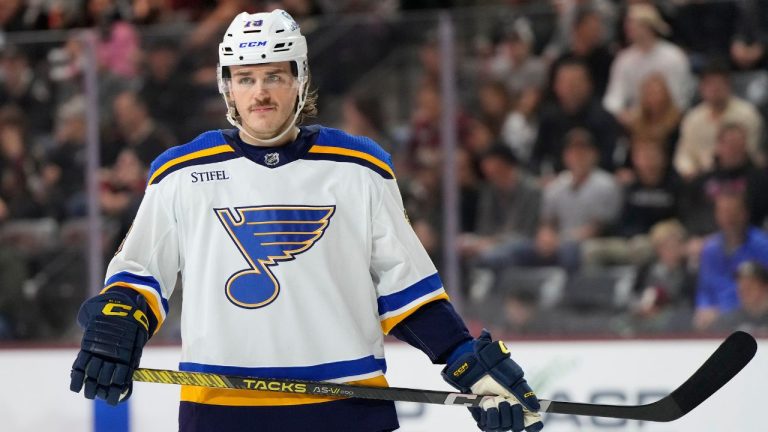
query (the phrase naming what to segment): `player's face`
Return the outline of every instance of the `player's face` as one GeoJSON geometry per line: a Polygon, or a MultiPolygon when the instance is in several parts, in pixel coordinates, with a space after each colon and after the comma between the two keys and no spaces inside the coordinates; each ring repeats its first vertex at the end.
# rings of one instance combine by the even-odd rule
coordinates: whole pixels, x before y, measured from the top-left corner
{"type": "Polygon", "coordinates": [[[292,74],[289,61],[262,65],[232,66],[230,70],[231,74],[230,94],[241,117],[243,127],[256,138],[263,139],[268,139],[275,136],[287,127],[287,123],[292,121],[297,100],[299,86],[298,81],[292,74]]]}

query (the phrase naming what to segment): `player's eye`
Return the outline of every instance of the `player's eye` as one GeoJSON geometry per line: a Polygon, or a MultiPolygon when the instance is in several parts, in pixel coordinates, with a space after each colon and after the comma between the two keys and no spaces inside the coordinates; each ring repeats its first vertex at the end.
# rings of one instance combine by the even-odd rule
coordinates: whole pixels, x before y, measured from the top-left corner
{"type": "Polygon", "coordinates": [[[284,79],[281,75],[277,74],[270,74],[265,78],[265,82],[268,83],[273,84],[277,84],[281,83],[285,80],[284,79]]]}
{"type": "Polygon", "coordinates": [[[254,83],[254,79],[250,77],[240,77],[237,81],[238,84],[241,85],[245,86],[248,85],[253,85],[254,83]]]}

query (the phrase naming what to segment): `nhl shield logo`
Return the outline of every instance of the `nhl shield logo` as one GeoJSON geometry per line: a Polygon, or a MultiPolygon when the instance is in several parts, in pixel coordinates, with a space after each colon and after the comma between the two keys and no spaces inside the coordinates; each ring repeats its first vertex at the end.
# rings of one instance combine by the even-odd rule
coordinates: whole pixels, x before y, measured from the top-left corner
{"type": "Polygon", "coordinates": [[[278,164],[279,162],[279,153],[269,153],[264,156],[264,161],[267,166],[274,166],[278,164]]]}

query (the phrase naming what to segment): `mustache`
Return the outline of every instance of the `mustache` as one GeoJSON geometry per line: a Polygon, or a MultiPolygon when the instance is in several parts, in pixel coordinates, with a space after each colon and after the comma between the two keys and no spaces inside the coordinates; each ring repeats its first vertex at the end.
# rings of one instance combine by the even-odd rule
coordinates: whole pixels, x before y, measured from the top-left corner
{"type": "Polygon", "coordinates": [[[267,101],[260,102],[256,102],[248,106],[248,110],[250,111],[255,109],[266,108],[276,108],[276,104],[273,101],[269,100],[265,100],[267,101]]]}

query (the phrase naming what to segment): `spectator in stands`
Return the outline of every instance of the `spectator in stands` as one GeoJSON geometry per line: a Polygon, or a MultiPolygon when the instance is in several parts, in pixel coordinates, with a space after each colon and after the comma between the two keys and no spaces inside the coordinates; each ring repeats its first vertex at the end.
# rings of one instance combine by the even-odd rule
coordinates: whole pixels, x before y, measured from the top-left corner
{"type": "Polygon", "coordinates": [[[696,295],[696,308],[692,325],[698,330],[708,330],[718,317],[737,308],[739,303],[735,276],[739,265],[747,261],[754,260],[764,265],[768,265],[768,235],[749,224],[749,215],[743,195],[722,193],[715,198],[715,216],[719,231],[706,240],[701,254],[696,295]]]}
{"type": "Polygon", "coordinates": [[[760,147],[763,125],[763,121],[757,109],[749,102],[732,95],[727,66],[718,62],[712,62],[702,74],[699,88],[702,102],[690,110],[682,120],[680,140],[677,147],[674,162],[675,168],[683,178],[690,180],[712,168],[714,161],[713,154],[718,132],[724,123],[741,123],[747,132],[747,148],[755,163],[762,166],[765,160],[760,147]]]}
{"type": "Polygon", "coordinates": [[[548,242],[553,233],[561,255],[567,255],[560,260],[566,268],[574,269],[578,261],[577,247],[585,240],[596,237],[605,233],[615,221],[621,207],[621,191],[611,175],[597,167],[598,149],[592,136],[586,129],[573,129],[565,136],[564,163],[567,170],[563,172],[545,189],[541,217],[541,225],[536,239],[540,255],[546,255],[548,242]]]}
{"type": "Polygon", "coordinates": [[[499,144],[498,136],[494,134],[492,128],[488,123],[488,122],[476,119],[472,119],[468,122],[467,135],[464,144],[464,146],[469,152],[472,158],[476,161],[492,148],[499,144]]]}
{"type": "Polygon", "coordinates": [[[442,110],[439,90],[435,86],[425,85],[418,90],[411,117],[409,137],[407,145],[408,153],[412,162],[417,163],[433,164],[438,157],[440,144],[439,137],[439,128],[442,110]]]}
{"type": "Polygon", "coordinates": [[[490,81],[480,84],[478,91],[478,98],[479,112],[477,117],[490,126],[492,133],[497,137],[500,133],[503,125],[508,115],[512,109],[513,99],[504,83],[500,81],[490,81]]]}
{"type": "Polygon", "coordinates": [[[712,328],[726,331],[742,330],[755,334],[768,335],[768,268],[756,261],[748,261],[739,265],[737,273],[737,281],[739,301],[739,307],[734,310],[719,317],[712,328]]]}
{"type": "Polygon", "coordinates": [[[42,135],[51,129],[52,123],[50,104],[51,104],[51,95],[49,83],[33,69],[26,54],[16,47],[8,46],[0,51],[0,106],[10,104],[16,105],[25,113],[25,121],[29,130],[36,136],[42,135]]]}
{"type": "Polygon", "coordinates": [[[566,171],[561,172],[544,190],[539,226],[534,240],[528,241],[508,243],[506,249],[497,248],[493,255],[483,257],[483,265],[494,268],[501,268],[510,264],[527,266],[558,265],[571,272],[576,270],[580,264],[581,245],[583,241],[601,235],[614,224],[619,213],[621,204],[621,191],[613,176],[597,167],[598,150],[590,133],[586,129],[577,128],[572,130],[566,135],[563,156],[566,171]]]}
{"type": "Polygon", "coordinates": [[[677,4],[675,16],[675,37],[686,47],[694,63],[704,63],[704,59],[715,57],[725,59],[730,57],[731,65],[738,70],[753,70],[765,65],[765,31],[768,27],[768,4],[761,0],[747,0],[716,2],[688,1],[677,4]]]}
{"type": "Polygon", "coordinates": [[[659,145],[670,161],[673,156],[675,147],[679,137],[679,129],[682,113],[673,100],[665,79],[661,74],[652,73],[642,82],[638,104],[629,108],[625,116],[619,119],[623,124],[630,136],[630,142],[653,143],[659,145]]]}
{"type": "Polygon", "coordinates": [[[538,215],[533,209],[539,209],[541,201],[541,193],[534,179],[528,176],[511,150],[504,146],[496,146],[483,155],[480,161],[481,172],[485,181],[480,187],[479,200],[477,210],[477,229],[472,233],[464,233],[459,242],[463,256],[470,258],[478,257],[482,262],[483,256],[504,253],[510,246],[523,240],[530,240],[535,233],[538,223],[538,215]]]}
{"type": "Polygon", "coordinates": [[[543,51],[543,56],[549,61],[556,59],[571,47],[575,36],[574,29],[578,27],[585,14],[595,14],[597,19],[600,23],[601,30],[599,34],[601,44],[614,39],[614,31],[618,14],[617,5],[609,0],[559,0],[550,2],[556,13],[556,27],[552,36],[543,51]]]}
{"type": "Polygon", "coordinates": [[[439,86],[440,82],[440,73],[441,69],[440,52],[437,37],[433,35],[429,35],[419,49],[420,84],[424,85],[439,86]]]}
{"type": "Polygon", "coordinates": [[[651,240],[647,235],[653,226],[662,221],[678,217],[680,201],[682,193],[682,184],[679,178],[670,168],[669,160],[659,144],[646,141],[639,141],[632,145],[632,169],[622,175],[617,174],[617,178],[624,186],[624,203],[618,222],[611,232],[615,237],[598,238],[585,241],[583,247],[583,257],[584,265],[594,267],[609,265],[644,264],[651,256],[651,240]]]}
{"type": "Polygon", "coordinates": [[[148,167],[154,159],[167,149],[178,143],[172,133],[164,126],[155,121],[150,115],[146,105],[135,92],[127,90],[118,94],[113,103],[113,113],[116,135],[104,150],[102,157],[102,164],[110,164],[115,161],[119,152],[124,148],[130,148],[135,152],[144,166],[148,167]]]}
{"type": "MultiPolygon", "coordinates": [[[[19,336],[19,322],[24,310],[20,306],[25,302],[21,289],[29,276],[27,264],[22,256],[16,250],[13,245],[0,242],[0,341],[12,339],[19,336]]],[[[0,226],[3,224],[2,212],[0,208],[0,226]]],[[[38,317],[30,317],[26,319],[35,319],[38,317]]]]}
{"type": "Polygon", "coordinates": [[[116,0],[86,0],[84,3],[85,11],[82,25],[98,27],[101,31],[97,46],[96,55],[100,68],[116,78],[123,79],[129,79],[136,78],[139,72],[140,49],[139,36],[133,25],[126,20],[125,12],[120,9],[116,0]]]}
{"type": "Polygon", "coordinates": [[[682,110],[688,107],[692,91],[691,86],[692,78],[688,61],[684,52],[679,47],[659,37],[668,35],[670,31],[668,24],[663,20],[654,6],[648,3],[636,3],[630,5],[625,21],[625,33],[630,45],[618,54],[612,66],[608,88],[603,101],[605,108],[618,117],[625,117],[625,111],[638,102],[641,82],[652,73],[661,73],[666,79],[676,105],[682,110]]]}
{"type": "MultiPolygon", "coordinates": [[[[440,91],[436,86],[424,85],[418,91],[414,108],[412,112],[408,141],[406,145],[408,156],[413,163],[420,163],[432,165],[439,159],[441,149],[440,130],[442,111],[442,103],[440,91]]],[[[460,111],[457,120],[460,142],[463,143],[466,139],[470,118],[460,111]]]]}
{"type": "Polygon", "coordinates": [[[685,0],[676,2],[674,13],[674,33],[675,39],[680,45],[685,47],[694,69],[699,69],[706,64],[706,58],[727,58],[731,41],[739,23],[739,10],[743,1],[697,1],[685,0]]]}
{"type": "Polygon", "coordinates": [[[546,65],[543,60],[533,55],[532,51],[534,36],[530,23],[527,18],[519,17],[502,30],[501,39],[496,48],[496,55],[491,60],[489,67],[490,76],[495,80],[505,82],[508,90],[514,95],[519,95],[526,91],[539,90],[546,84],[546,65]]]}
{"type": "Polygon", "coordinates": [[[62,104],[58,109],[55,124],[55,146],[51,151],[43,168],[42,176],[44,187],[49,191],[56,218],[62,218],[84,216],[86,211],[85,182],[85,165],[86,161],[85,150],[86,129],[85,120],[85,99],[81,96],[77,96],[62,104]]]}
{"type": "Polygon", "coordinates": [[[754,39],[741,33],[738,38],[734,39],[731,46],[730,51],[731,62],[737,70],[765,70],[768,58],[766,55],[766,46],[765,39],[754,39]]]}
{"type": "Polygon", "coordinates": [[[501,141],[513,151],[523,166],[531,168],[532,164],[532,155],[537,136],[539,126],[538,109],[541,97],[541,92],[523,92],[514,103],[512,111],[507,116],[501,130],[501,141]]]}
{"type": "Polygon", "coordinates": [[[680,199],[683,191],[681,181],[670,165],[669,159],[659,144],[652,141],[642,141],[637,139],[632,147],[632,169],[626,183],[624,206],[616,232],[625,237],[648,233],[652,226],[663,220],[678,218],[680,199]]]}
{"type": "Polygon", "coordinates": [[[480,85],[478,93],[479,112],[479,122],[471,123],[467,145],[474,154],[480,156],[501,140],[505,144],[527,165],[530,159],[533,143],[536,138],[536,112],[541,94],[537,91],[526,91],[516,95],[511,95],[505,84],[500,81],[491,81],[480,85]]]}
{"type": "Polygon", "coordinates": [[[684,220],[691,231],[698,235],[709,234],[717,228],[715,222],[713,210],[716,196],[724,192],[745,195],[750,223],[761,228],[768,213],[768,202],[765,198],[765,192],[768,188],[768,175],[763,168],[757,167],[752,160],[747,147],[748,133],[743,125],[736,123],[726,123],[720,129],[714,151],[713,168],[694,180],[686,197],[684,220]]]}
{"type": "Polygon", "coordinates": [[[62,45],[51,49],[48,53],[47,57],[48,65],[48,77],[51,81],[55,90],[54,99],[60,101],[67,100],[81,93],[81,75],[86,64],[84,56],[86,50],[80,37],[70,35],[62,45]]]}
{"type": "Polygon", "coordinates": [[[44,10],[42,2],[28,2],[24,0],[3,0],[0,4],[0,33],[5,32],[21,31],[42,30],[47,29],[47,15],[44,10]]]}
{"type": "Polygon", "coordinates": [[[37,163],[30,154],[30,145],[24,127],[23,112],[14,107],[5,107],[0,110],[0,201],[4,211],[0,209],[0,220],[5,217],[19,219],[43,217],[45,212],[44,191],[40,189],[39,168],[37,163]]]}
{"type": "MultiPolygon", "coordinates": [[[[147,172],[147,167],[139,157],[134,149],[127,147],[120,151],[114,165],[102,173],[99,201],[102,210],[106,216],[116,221],[118,225],[118,232],[115,236],[116,241],[121,241],[129,230],[142,198],[146,186],[147,172]]],[[[111,249],[116,250],[118,243],[111,249]]]]}
{"type": "Polygon", "coordinates": [[[533,168],[545,174],[553,168],[556,173],[562,170],[564,136],[572,129],[578,127],[587,129],[593,134],[599,155],[599,167],[609,171],[613,170],[613,153],[621,131],[614,117],[604,109],[593,95],[589,72],[585,64],[575,60],[561,62],[554,76],[554,89],[555,100],[542,108],[536,142],[533,151],[533,168]]]}
{"type": "Polygon", "coordinates": [[[595,95],[598,99],[602,99],[607,88],[611,66],[614,56],[605,44],[604,32],[603,13],[594,8],[586,7],[576,7],[574,11],[574,18],[572,27],[570,31],[570,40],[567,49],[559,55],[552,65],[551,70],[557,70],[559,65],[564,61],[574,59],[582,61],[588,68],[593,84],[595,95]]]}
{"type": "Polygon", "coordinates": [[[144,101],[152,117],[162,124],[168,126],[180,142],[187,142],[199,133],[198,125],[188,125],[188,120],[193,110],[197,109],[198,101],[190,94],[188,86],[189,78],[188,71],[179,67],[181,53],[177,43],[171,40],[161,39],[148,44],[144,61],[144,70],[140,94],[140,98],[144,101]]]}
{"type": "Polygon", "coordinates": [[[519,290],[509,286],[507,292],[503,294],[502,303],[502,318],[501,329],[505,334],[520,335],[540,335],[550,333],[558,334],[568,331],[568,320],[561,311],[540,307],[539,302],[540,293],[529,290],[519,290]]]}
{"type": "Polygon", "coordinates": [[[640,266],[634,289],[634,299],[631,304],[627,323],[634,332],[682,331],[689,328],[695,288],[695,276],[687,269],[686,230],[678,220],[670,219],[658,223],[650,229],[650,239],[654,252],[654,260],[640,266]]]}
{"type": "Polygon", "coordinates": [[[744,0],[737,3],[739,11],[739,19],[731,40],[730,51],[731,63],[736,70],[744,71],[749,70],[764,70],[768,65],[768,53],[766,49],[768,42],[768,3],[760,0],[744,0]]]}
{"type": "Polygon", "coordinates": [[[120,216],[131,206],[136,199],[140,199],[146,186],[146,180],[147,168],[132,148],[125,148],[119,154],[114,165],[110,170],[103,173],[101,181],[100,200],[102,211],[108,216],[120,216]]]}
{"type": "MultiPolygon", "coordinates": [[[[441,239],[440,234],[442,230],[444,210],[442,196],[442,164],[440,160],[436,160],[431,166],[421,162],[414,171],[413,178],[406,182],[403,188],[404,202],[407,214],[417,235],[439,268],[441,259],[441,239]]],[[[459,148],[456,153],[456,177],[459,187],[459,208],[461,223],[460,232],[474,232],[477,228],[476,218],[479,192],[475,172],[470,155],[466,150],[459,148]]]]}

